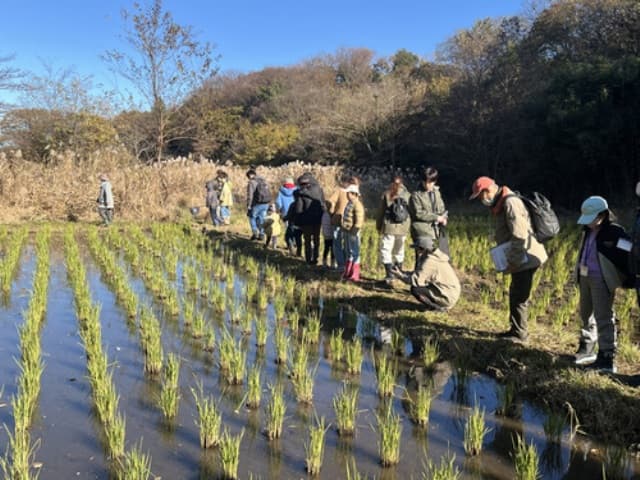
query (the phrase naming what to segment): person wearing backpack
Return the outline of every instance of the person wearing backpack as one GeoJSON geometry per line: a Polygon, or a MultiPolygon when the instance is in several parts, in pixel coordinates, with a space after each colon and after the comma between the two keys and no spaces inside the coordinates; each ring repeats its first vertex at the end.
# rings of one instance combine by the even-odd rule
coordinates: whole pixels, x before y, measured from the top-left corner
{"type": "Polygon", "coordinates": [[[509,311],[510,329],[498,335],[504,340],[521,343],[526,342],[528,337],[528,302],[532,287],[534,274],[546,261],[548,257],[543,244],[537,241],[529,212],[523,200],[507,186],[499,186],[491,177],[483,176],[478,178],[473,182],[470,200],[479,199],[483,205],[489,208],[495,220],[495,240],[497,245],[507,244],[506,256],[507,262],[505,273],[512,275],[509,290],[509,311]]]}
{"type": "Polygon", "coordinates": [[[438,178],[438,170],[432,167],[427,167],[421,172],[420,181],[420,188],[411,194],[409,204],[409,209],[411,221],[411,225],[410,229],[412,240],[415,242],[419,237],[428,236],[434,239],[434,242],[440,250],[449,256],[449,251],[446,230],[448,219],[446,208],[440,192],[440,188],[436,185],[438,178]]]}
{"type": "Polygon", "coordinates": [[[376,217],[376,228],[381,236],[380,245],[380,257],[385,270],[384,282],[390,286],[394,278],[393,273],[394,268],[401,271],[405,252],[405,239],[410,227],[409,203],[410,195],[403,183],[402,177],[396,176],[381,197],[381,201],[376,217]]]}
{"type": "Polygon", "coordinates": [[[263,224],[268,208],[268,206],[271,201],[271,193],[269,187],[264,178],[257,176],[255,169],[250,169],[246,175],[248,179],[247,192],[247,212],[252,232],[251,240],[264,240],[264,231],[263,224]]]}
{"type": "Polygon", "coordinates": [[[577,275],[580,297],[579,310],[582,326],[578,351],[575,355],[575,364],[588,366],[599,371],[611,373],[616,373],[615,358],[617,351],[617,334],[616,321],[613,305],[616,287],[633,286],[635,280],[629,270],[629,259],[631,247],[631,239],[623,228],[613,222],[614,218],[606,200],[599,196],[591,196],[582,203],[580,216],[577,223],[583,226],[584,230],[578,257],[577,275]]]}

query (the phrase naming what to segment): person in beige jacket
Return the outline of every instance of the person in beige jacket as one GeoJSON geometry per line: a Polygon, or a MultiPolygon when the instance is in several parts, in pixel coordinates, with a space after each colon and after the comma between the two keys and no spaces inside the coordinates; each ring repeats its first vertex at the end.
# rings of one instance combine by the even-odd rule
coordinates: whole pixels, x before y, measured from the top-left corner
{"type": "Polygon", "coordinates": [[[393,273],[406,283],[411,284],[411,292],[414,297],[426,306],[428,310],[441,311],[446,311],[454,307],[460,297],[461,285],[447,255],[435,246],[433,237],[427,235],[418,237],[412,246],[416,249],[417,259],[417,268],[412,274],[404,273],[394,269],[393,273]]]}
{"type": "Polygon", "coordinates": [[[332,245],[334,257],[337,265],[337,269],[341,271],[344,270],[346,259],[345,255],[346,245],[345,236],[341,226],[343,213],[348,201],[346,190],[350,185],[359,186],[360,182],[358,177],[352,176],[344,179],[340,187],[336,189],[328,199],[329,207],[329,213],[331,217],[331,223],[333,226],[333,241],[332,245]]]}
{"type": "Polygon", "coordinates": [[[519,342],[526,342],[528,335],[528,302],[535,272],[547,259],[547,254],[543,245],[536,240],[529,213],[523,201],[507,186],[499,186],[492,178],[484,176],[476,179],[472,186],[472,194],[469,199],[479,199],[483,205],[489,208],[495,219],[495,240],[497,245],[508,243],[508,247],[506,251],[507,265],[505,272],[511,275],[511,280],[509,291],[510,328],[498,336],[508,341],[519,342]]]}
{"type": "Polygon", "coordinates": [[[360,281],[360,261],[361,239],[361,230],[364,225],[364,218],[365,214],[364,207],[360,199],[360,192],[358,186],[351,184],[345,190],[348,200],[348,202],[344,209],[341,220],[341,228],[345,237],[345,266],[342,278],[356,282],[360,281]]]}

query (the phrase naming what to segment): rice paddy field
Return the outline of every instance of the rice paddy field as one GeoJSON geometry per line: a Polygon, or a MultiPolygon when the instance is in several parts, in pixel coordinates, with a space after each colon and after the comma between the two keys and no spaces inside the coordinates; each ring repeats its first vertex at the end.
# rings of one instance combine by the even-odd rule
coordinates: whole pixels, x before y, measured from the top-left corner
{"type": "MultiPolygon", "coordinates": [[[[470,219],[451,227],[452,258],[464,284],[464,300],[448,314],[425,314],[399,285],[395,291],[378,286],[377,236],[369,224],[363,236],[364,282],[356,287],[339,281],[337,272],[326,271],[246,240],[237,225],[229,231],[204,233],[190,223],[118,224],[109,228],[75,224],[0,226],[0,323],[1,399],[0,468],[5,479],[207,479],[211,478],[272,479],[324,478],[437,479],[625,479],[640,478],[640,465],[629,449],[638,430],[638,390],[615,379],[574,369],[568,359],[567,345],[577,340],[576,291],[570,279],[578,233],[570,231],[552,242],[550,263],[537,275],[531,315],[533,347],[502,346],[489,334],[505,327],[507,281],[493,272],[486,252],[490,243],[487,223],[470,219]]],[[[638,374],[637,311],[632,294],[625,291],[617,296],[622,378],[638,374]]]]}

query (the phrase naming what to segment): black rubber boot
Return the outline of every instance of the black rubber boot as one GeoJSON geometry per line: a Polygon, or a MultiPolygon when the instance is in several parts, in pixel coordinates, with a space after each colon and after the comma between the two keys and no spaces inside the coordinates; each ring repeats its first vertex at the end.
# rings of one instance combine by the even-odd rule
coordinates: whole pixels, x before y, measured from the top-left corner
{"type": "Polygon", "coordinates": [[[393,265],[390,263],[386,263],[388,264],[384,264],[385,272],[385,276],[384,281],[387,285],[391,285],[394,278],[392,273],[392,269],[393,265]]]}

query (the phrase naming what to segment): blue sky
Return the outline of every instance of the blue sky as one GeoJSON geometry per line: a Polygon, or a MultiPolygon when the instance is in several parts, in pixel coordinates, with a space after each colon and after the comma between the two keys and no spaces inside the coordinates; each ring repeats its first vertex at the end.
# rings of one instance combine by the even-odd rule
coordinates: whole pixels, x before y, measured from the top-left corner
{"type": "MultiPolygon", "coordinates": [[[[164,0],[164,8],[172,13],[178,23],[192,26],[198,35],[197,39],[217,44],[216,53],[221,55],[219,66],[222,71],[253,71],[266,67],[291,65],[314,56],[331,53],[342,47],[365,47],[375,51],[378,56],[389,56],[402,47],[426,58],[431,58],[437,46],[458,30],[469,27],[478,19],[519,14],[523,8],[523,0],[340,0],[325,0],[321,2],[304,0],[164,0]]],[[[124,47],[119,36],[124,30],[120,12],[123,8],[131,9],[133,1],[109,0],[3,0],[3,19],[0,31],[0,56],[16,55],[11,65],[37,73],[43,73],[42,60],[59,70],[72,67],[80,76],[92,75],[95,81],[113,87],[114,79],[100,59],[100,54],[108,49],[124,47]]]]}

